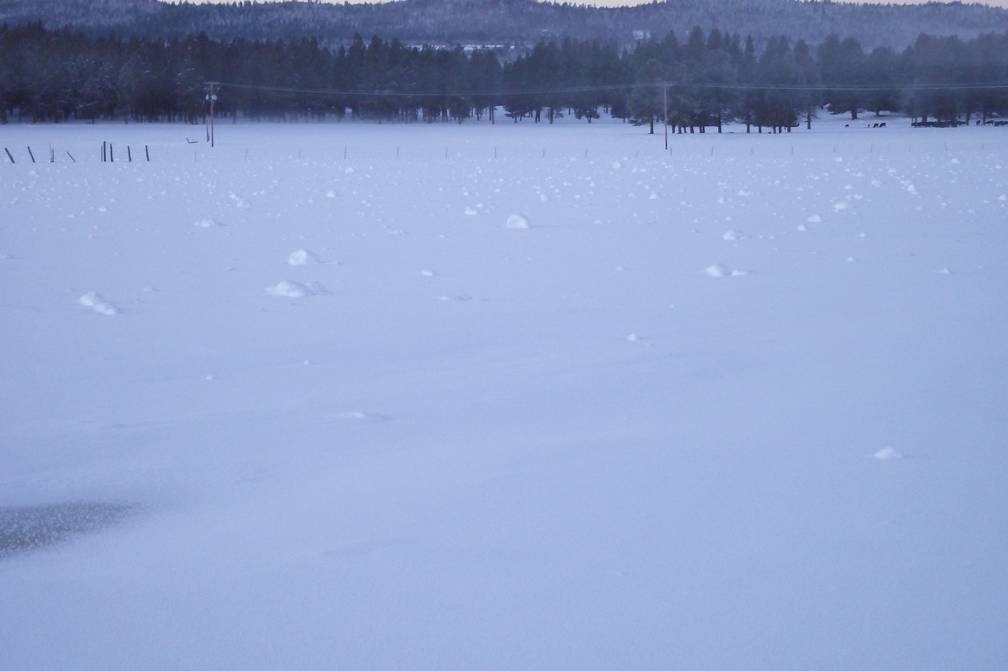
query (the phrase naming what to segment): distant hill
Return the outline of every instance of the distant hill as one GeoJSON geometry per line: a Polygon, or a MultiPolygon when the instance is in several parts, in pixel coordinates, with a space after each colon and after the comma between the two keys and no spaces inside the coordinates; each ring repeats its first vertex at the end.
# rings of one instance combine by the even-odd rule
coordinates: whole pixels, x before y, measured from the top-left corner
{"type": "Polygon", "coordinates": [[[528,44],[544,38],[566,36],[630,43],[643,35],[661,36],[672,30],[681,35],[694,26],[753,36],[759,42],[780,33],[816,44],[832,33],[858,38],[866,46],[906,47],[921,33],[970,37],[985,32],[1008,32],[1008,10],[977,4],[873,5],[791,0],[672,0],[633,7],[607,8],[537,2],[533,0],[404,0],[389,3],[352,5],[303,2],[209,4],[165,3],[154,0],[0,0],[0,23],[14,24],[39,21],[50,27],[72,27],[91,33],[111,32],[148,37],[167,37],[203,32],[212,37],[230,39],[316,38],[328,45],[348,41],[358,32],[367,37],[374,34],[407,42],[445,44],[528,44]]]}

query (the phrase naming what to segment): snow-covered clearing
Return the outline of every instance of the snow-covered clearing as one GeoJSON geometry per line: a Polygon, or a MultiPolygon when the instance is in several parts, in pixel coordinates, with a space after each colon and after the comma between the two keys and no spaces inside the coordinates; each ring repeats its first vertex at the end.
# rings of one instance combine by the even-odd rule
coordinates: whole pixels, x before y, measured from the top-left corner
{"type": "Polygon", "coordinates": [[[184,140],[202,138],[199,126],[0,126],[0,145],[17,149],[18,164],[0,164],[0,525],[0,667],[14,669],[1004,669],[1008,660],[1008,131],[983,129],[909,131],[892,120],[886,130],[845,129],[839,121],[787,136],[675,136],[664,154],[661,138],[621,124],[415,126],[219,124],[216,150],[184,140]],[[151,146],[152,162],[122,163],[124,145],[151,146]],[[101,140],[116,143],[116,164],[98,163],[101,140]],[[29,142],[41,162],[54,144],[58,163],[28,163],[29,142]],[[32,531],[55,510],[61,527],[32,531]]]}

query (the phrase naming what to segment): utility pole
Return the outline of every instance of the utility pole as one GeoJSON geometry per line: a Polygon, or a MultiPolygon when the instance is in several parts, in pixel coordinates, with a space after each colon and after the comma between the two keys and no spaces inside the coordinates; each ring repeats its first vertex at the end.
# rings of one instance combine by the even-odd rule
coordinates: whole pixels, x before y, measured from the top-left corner
{"type": "Polygon", "coordinates": [[[663,84],[664,119],[664,132],[665,150],[668,151],[668,86],[663,84]]]}
{"type": "Polygon", "coordinates": [[[205,83],[206,99],[209,104],[209,117],[207,129],[207,138],[211,145],[211,147],[215,147],[214,121],[215,105],[217,98],[217,93],[220,87],[220,83],[211,81],[205,83]]]}

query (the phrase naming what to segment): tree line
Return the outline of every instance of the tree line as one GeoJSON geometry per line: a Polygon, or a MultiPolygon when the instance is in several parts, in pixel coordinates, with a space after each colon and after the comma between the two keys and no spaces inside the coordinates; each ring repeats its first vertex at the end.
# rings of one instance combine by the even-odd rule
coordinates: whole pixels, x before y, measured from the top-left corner
{"type": "Polygon", "coordinates": [[[902,52],[881,46],[867,52],[856,39],[831,36],[816,46],[780,36],[757,48],[754,38],[695,28],[681,41],[673,32],[658,40],[641,40],[630,49],[595,40],[547,40],[516,56],[511,50],[416,47],[375,37],[365,42],[358,34],[348,46],[329,49],[312,40],[212,40],[204,34],[169,40],[93,36],[35,25],[0,27],[0,120],[61,121],[73,120],[201,121],[208,109],[205,81],[224,82],[215,105],[219,115],[260,119],[350,117],[383,121],[496,121],[499,108],[512,120],[550,123],[565,113],[590,122],[604,113],[653,129],[665,120],[679,132],[720,131],[727,120],[745,122],[747,130],[783,132],[803,123],[809,126],[820,110],[857,119],[861,113],[904,112],[922,122],[953,124],[1008,116],[1008,64],[1008,33],[982,35],[969,40],[921,35],[902,52]]]}

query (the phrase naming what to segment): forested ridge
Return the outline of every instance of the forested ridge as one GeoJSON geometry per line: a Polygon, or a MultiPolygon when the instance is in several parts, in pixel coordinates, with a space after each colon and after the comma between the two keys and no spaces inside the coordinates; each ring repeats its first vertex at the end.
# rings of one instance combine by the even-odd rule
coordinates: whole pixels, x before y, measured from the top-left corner
{"type": "Polygon", "coordinates": [[[970,38],[985,32],[1008,31],[1008,10],[980,4],[955,2],[912,5],[868,4],[814,0],[676,0],[629,7],[607,7],[528,0],[403,0],[396,2],[350,4],[307,2],[237,2],[210,4],[148,0],[0,0],[0,23],[15,25],[39,21],[50,28],[71,28],[95,35],[115,34],[126,37],[179,39],[202,31],[214,39],[290,39],[313,38],[327,46],[348,45],[355,33],[399,38],[406,43],[452,45],[457,43],[517,45],[524,48],[544,39],[606,39],[625,47],[644,33],[659,38],[673,31],[683,40],[692,26],[750,35],[761,48],[770,37],[782,34],[817,45],[831,34],[854,36],[868,48],[887,46],[901,49],[911,44],[920,33],[970,38]]]}
{"type": "Polygon", "coordinates": [[[215,40],[203,35],[170,40],[102,37],[29,25],[0,28],[0,120],[50,121],[120,119],[143,121],[200,120],[208,109],[205,82],[222,82],[215,106],[218,114],[249,118],[355,118],[404,121],[493,120],[494,109],[502,108],[510,119],[549,123],[562,113],[590,122],[604,113],[651,127],[663,120],[667,102],[668,122],[681,130],[702,131],[735,119],[757,129],[786,130],[826,113],[857,115],[899,110],[919,120],[952,124],[1008,116],[1008,33],[983,35],[971,40],[921,35],[903,51],[880,46],[866,51],[856,39],[830,36],[817,46],[783,36],[770,38],[761,49],[752,37],[694,28],[683,41],[672,34],[622,49],[614,43],[570,39],[542,41],[516,58],[492,49],[412,47],[395,40],[354,38],[348,47],[326,48],[315,40],[215,40]]]}

